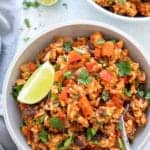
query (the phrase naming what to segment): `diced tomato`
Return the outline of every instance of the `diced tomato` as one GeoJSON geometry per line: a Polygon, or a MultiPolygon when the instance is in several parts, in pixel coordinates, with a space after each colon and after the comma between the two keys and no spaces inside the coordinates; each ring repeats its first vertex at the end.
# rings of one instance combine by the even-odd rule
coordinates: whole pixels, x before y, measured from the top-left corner
{"type": "Polygon", "coordinates": [[[111,42],[106,42],[103,44],[102,51],[102,56],[105,56],[110,57],[114,55],[114,44],[111,42]]]}
{"type": "Polygon", "coordinates": [[[68,63],[71,64],[82,60],[82,56],[78,53],[74,51],[71,51],[68,55],[68,63]]]}
{"type": "Polygon", "coordinates": [[[113,78],[113,74],[110,72],[106,70],[104,70],[100,72],[100,78],[105,81],[108,82],[110,82],[113,78]]]}
{"type": "Polygon", "coordinates": [[[123,106],[123,102],[119,95],[112,95],[111,99],[112,101],[115,105],[115,106],[119,108],[123,106]]]}
{"type": "Polygon", "coordinates": [[[101,56],[101,49],[97,48],[95,48],[94,53],[95,58],[100,58],[101,56]]]}
{"type": "Polygon", "coordinates": [[[91,116],[93,113],[93,109],[91,105],[90,104],[90,103],[86,97],[81,97],[79,100],[78,104],[82,112],[85,117],[91,116]]]}
{"type": "Polygon", "coordinates": [[[85,64],[88,71],[88,72],[92,72],[95,65],[95,62],[88,62],[85,64]]]}
{"type": "Polygon", "coordinates": [[[69,94],[68,88],[66,87],[64,87],[61,92],[59,96],[59,100],[61,101],[65,101],[65,103],[68,99],[69,97],[68,93],[69,94]]]}
{"type": "Polygon", "coordinates": [[[32,63],[28,63],[29,70],[32,72],[34,72],[35,71],[37,67],[36,64],[32,63]]]}

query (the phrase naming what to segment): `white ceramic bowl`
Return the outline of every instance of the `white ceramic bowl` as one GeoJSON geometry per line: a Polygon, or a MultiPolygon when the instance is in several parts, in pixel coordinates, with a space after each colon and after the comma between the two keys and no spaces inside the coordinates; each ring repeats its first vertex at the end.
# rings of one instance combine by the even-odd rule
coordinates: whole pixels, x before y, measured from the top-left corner
{"type": "MultiPolygon", "coordinates": [[[[99,31],[103,33],[105,36],[105,38],[111,39],[113,38],[120,39],[124,40],[125,44],[125,47],[129,49],[129,53],[132,58],[136,61],[139,62],[142,68],[147,74],[148,79],[147,83],[150,87],[150,67],[145,57],[143,56],[142,49],[133,39],[126,34],[117,29],[116,29],[111,26],[102,23],[87,21],[81,21],[79,22],[70,23],[63,25],[59,25],[52,27],[47,31],[43,33],[34,40],[25,48],[17,53],[8,69],[7,75],[6,75],[3,87],[3,91],[2,95],[4,111],[4,116],[7,128],[13,140],[20,149],[21,150],[30,150],[30,148],[27,144],[21,132],[19,127],[21,123],[20,114],[19,110],[16,104],[16,102],[13,98],[11,93],[12,89],[12,87],[14,84],[19,74],[19,66],[23,63],[28,61],[34,59],[37,53],[47,46],[50,41],[51,43],[51,41],[55,35],[72,36],[74,37],[79,36],[85,36],[89,35],[95,31],[99,31]]],[[[142,130],[143,131],[138,133],[134,142],[132,145],[132,150],[136,150],[140,149],[141,150],[147,140],[149,136],[150,120],[150,112],[148,115],[149,120],[147,126],[142,130]]]]}
{"type": "Polygon", "coordinates": [[[105,16],[110,16],[111,18],[116,19],[123,21],[132,22],[145,22],[150,21],[150,17],[132,17],[124,16],[117,14],[114,13],[108,10],[107,10],[94,2],[93,0],[87,0],[87,2],[101,13],[107,15],[105,16]]]}

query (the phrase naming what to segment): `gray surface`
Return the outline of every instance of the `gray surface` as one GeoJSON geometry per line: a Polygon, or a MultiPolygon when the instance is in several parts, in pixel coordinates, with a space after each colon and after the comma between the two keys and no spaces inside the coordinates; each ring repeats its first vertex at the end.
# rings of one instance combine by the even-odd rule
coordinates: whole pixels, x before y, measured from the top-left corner
{"type": "MultiPolygon", "coordinates": [[[[150,58],[150,46],[149,42],[150,38],[150,22],[140,23],[133,23],[121,22],[105,16],[102,14],[100,14],[86,3],[86,0],[60,0],[62,1],[53,7],[45,8],[46,7],[41,7],[37,9],[31,9],[22,13],[23,16],[30,18],[32,26],[30,30],[23,30],[21,34],[21,39],[25,37],[26,36],[30,36],[31,38],[37,34],[37,32],[41,31],[46,28],[47,28],[53,24],[57,24],[58,23],[63,22],[80,19],[81,20],[86,19],[90,20],[94,20],[104,22],[113,25],[118,28],[119,28],[128,33],[138,41],[144,48],[143,50],[149,60],[150,58]],[[61,5],[64,3],[68,3],[67,8],[61,5]],[[36,26],[37,30],[35,32],[35,28],[36,26]]],[[[3,51],[2,56],[4,57],[0,57],[0,86],[2,86],[4,76],[10,62],[16,51],[16,45],[19,34],[18,34],[19,19],[17,19],[17,15],[20,14],[21,10],[14,6],[16,5],[15,0],[0,0],[0,11],[5,12],[5,9],[1,10],[1,2],[7,2],[6,7],[8,7],[12,9],[11,13],[6,13],[8,14],[7,18],[12,18],[12,23],[16,27],[12,29],[11,33],[4,37],[3,40],[3,51]]],[[[4,144],[8,141],[6,145],[5,145],[6,149],[11,150],[15,149],[8,140],[8,135],[6,134],[4,124],[3,125],[1,118],[0,121],[0,135],[4,135],[0,137],[0,143],[4,144]]],[[[21,41],[20,40],[19,44],[20,49],[25,43],[21,41]]],[[[149,150],[150,144],[150,143],[143,149],[145,150],[149,150]]],[[[22,26],[23,28],[23,24],[22,22],[22,26]]],[[[0,87],[0,91],[1,93],[1,89],[0,87]]],[[[22,0],[17,0],[20,1],[22,0]]]]}

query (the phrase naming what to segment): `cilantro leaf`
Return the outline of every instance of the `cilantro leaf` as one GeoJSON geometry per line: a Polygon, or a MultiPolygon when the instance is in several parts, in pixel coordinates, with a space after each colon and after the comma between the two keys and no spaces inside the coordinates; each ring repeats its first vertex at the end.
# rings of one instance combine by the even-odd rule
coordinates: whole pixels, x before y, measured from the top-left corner
{"type": "Polygon", "coordinates": [[[26,18],[25,17],[24,22],[27,28],[30,28],[31,27],[30,22],[28,18],[26,18]]]}
{"type": "Polygon", "coordinates": [[[109,92],[108,91],[104,91],[103,90],[102,95],[101,97],[103,101],[107,101],[109,98],[109,92]]]}
{"type": "Polygon", "coordinates": [[[86,132],[86,136],[88,140],[92,140],[92,139],[96,134],[97,131],[93,128],[88,128],[86,132]]]}
{"type": "Polygon", "coordinates": [[[53,117],[51,118],[50,118],[49,122],[50,124],[53,128],[62,129],[64,126],[61,120],[59,120],[61,119],[57,117],[53,117]]]}
{"type": "Polygon", "coordinates": [[[12,94],[14,98],[17,98],[20,92],[23,87],[23,85],[18,85],[14,87],[13,88],[12,94]]]}
{"type": "Polygon", "coordinates": [[[78,80],[78,82],[85,85],[90,83],[91,81],[92,83],[92,77],[91,77],[86,69],[82,69],[80,72],[78,80]]]}
{"type": "Polygon", "coordinates": [[[72,51],[70,50],[72,49],[71,42],[65,42],[63,46],[66,52],[72,51]]]}
{"type": "Polygon", "coordinates": [[[42,129],[39,134],[39,136],[40,140],[44,143],[47,143],[48,141],[48,132],[44,129],[42,129]]]}
{"type": "Polygon", "coordinates": [[[146,99],[150,100],[150,89],[148,89],[145,94],[145,99],[146,99]]]}
{"type": "Polygon", "coordinates": [[[125,87],[124,90],[124,94],[129,97],[131,97],[131,92],[129,88],[127,87],[125,87]]]}
{"type": "Polygon", "coordinates": [[[141,97],[145,96],[144,95],[144,91],[139,89],[138,87],[137,92],[137,94],[141,97]]]}
{"type": "Polygon", "coordinates": [[[115,65],[118,67],[119,71],[119,76],[123,77],[122,76],[130,75],[131,71],[131,67],[129,62],[127,61],[121,61],[115,65]]]}
{"type": "Polygon", "coordinates": [[[43,115],[38,119],[36,120],[36,124],[39,124],[37,125],[44,123],[44,120],[46,115],[45,114],[43,115]]]}
{"type": "Polygon", "coordinates": [[[30,40],[30,37],[26,37],[22,40],[24,40],[24,42],[26,42],[30,40]]]}
{"type": "Polygon", "coordinates": [[[99,45],[101,45],[105,43],[105,40],[101,39],[99,40],[98,40],[95,42],[99,45]]]}
{"type": "Polygon", "coordinates": [[[40,4],[36,1],[32,2],[28,0],[24,0],[22,4],[23,4],[23,8],[26,9],[30,8],[31,7],[35,8],[39,7],[40,4]]]}
{"type": "Polygon", "coordinates": [[[68,79],[72,76],[72,71],[67,71],[64,73],[64,77],[68,79]]]}
{"type": "Polygon", "coordinates": [[[58,150],[64,150],[68,149],[71,144],[72,143],[74,138],[73,134],[71,134],[66,140],[58,145],[58,150]]]}

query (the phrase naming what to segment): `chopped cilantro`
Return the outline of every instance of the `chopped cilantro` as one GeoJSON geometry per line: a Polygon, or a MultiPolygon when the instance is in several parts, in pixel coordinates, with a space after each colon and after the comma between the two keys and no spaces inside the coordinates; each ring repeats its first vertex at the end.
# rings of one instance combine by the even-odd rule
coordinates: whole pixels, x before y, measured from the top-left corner
{"type": "Polygon", "coordinates": [[[148,89],[145,94],[145,99],[146,99],[150,100],[150,89],[148,89]]]}
{"type": "Polygon", "coordinates": [[[131,71],[131,67],[129,62],[127,61],[121,61],[115,65],[118,67],[119,71],[119,76],[123,77],[122,76],[130,75],[131,71]]]}
{"type": "Polygon", "coordinates": [[[72,49],[71,42],[65,42],[63,46],[66,52],[72,51],[70,50],[72,49]]]}
{"type": "Polygon", "coordinates": [[[64,77],[68,79],[72,76],[72,71],[67,71],[64,73],[64,77]]]}
{"type": "Polygon", "coordinates": [[[131,97],[131,92],[129,87],[125,87],[124,90],[124,94],[129,97],[131,97]]]}
{"type": "Polygon", "coordinates": [[[60,64],[57,63],[54,67],[56,72],[57,71],[60,69],[60,64]]]}
{"type": "Polygon", "coordinates": [[[49,122],[50,124],[53,128],[62,129],[64,126],[60,118],[56,117],[51,117],[53,118],[50,118],[49,122]]]}
{"type": "Polygon", "coordinates": [[[23,85],[17,85],[13,87],[13,89],[12,94],[14,98],[17,98],[20,92],[23,87],[23,85]]]}
{"type": "Polygon", "coordinates": [[[117,42],[115,41],[117,40],[113,39],[110,41],[114,44],[117,42]]]}
{"type": "Polygon", "coordinates": [[[91,77],[86,69],[82,69],[80,72],[78,80],[78,82],[85,85],[90,83],[91,81],[92,83],[92,77],[91,77]]]}
{"type": "Polygon", "coordinates": [[[26,18],[25,17],[24,22],[27,28],[30,28],[31,27],[30,22],[28,18],[26,18]]]}
{"type": "Polygon", "coordinates": [[[93,128],[88,128],[86,132],[86,136],[88,140],[92,140],[92,139],[96,134],[97,131],[93,128]]]}
{"type": "Polygon", "coordinates": [[[58,83],[57,84],[59,94],[62,90],[62,82],[60,82],[58,83]]]}
{"type": "Polygon", "coordinates": [[[103,90],[102,95],[101,97],[103,101],[107,101],[109,98],[109,92],[108,91],[104,91],[103,90]]]}
{"type": "Polygon", "coordinates": [[[99,40],[98,40],[95,42],[99,45],[101,45],[105,43],[105,40],[101,39],[99,40]]]}
{"type": "Polygon", "coordinates": [[[63,57],[64,62],[67,62],[67,56],[65,54],[63,57]]]}
{"type": "Polygon", "coordinates": [[[73,141],[74,137],[72,133],[67,139],[58,145],[58,150],[67,150],[73,141]]]}
{"type": "Polygon", "coordinates": [[[139,88],[137,89],[137,93],[140,97],[144,97],[144,91],[139,88]]]}
{"type": "Polygon", "coordinates": [[[44,120],[46,115],[45,114],[43,115],[38,119],[36,120],[36,124],[39,124],[37,125],[44,123],[44,120]]]}
{"type": "Polygon", "coordinates": [[[47,143],[48,141],[48,133],[44,128],[40,131],[39,136],[40,140],[44,143],[47,143]]]}
{"type": "Polygon", "coordinates": [[[40,4],[36,1],[32,2],[28,0],[24,0],[22,4],[23,4],[23,8],[26,9],[30,8],[31,7],[35,8],[39,7],[40,4]]]}
{"type": "Polygon", "coordinates": [[[26,37],[22,40],[24,40],[24,42],[26,42],[30,40],[30,37],[26,37]]]}

